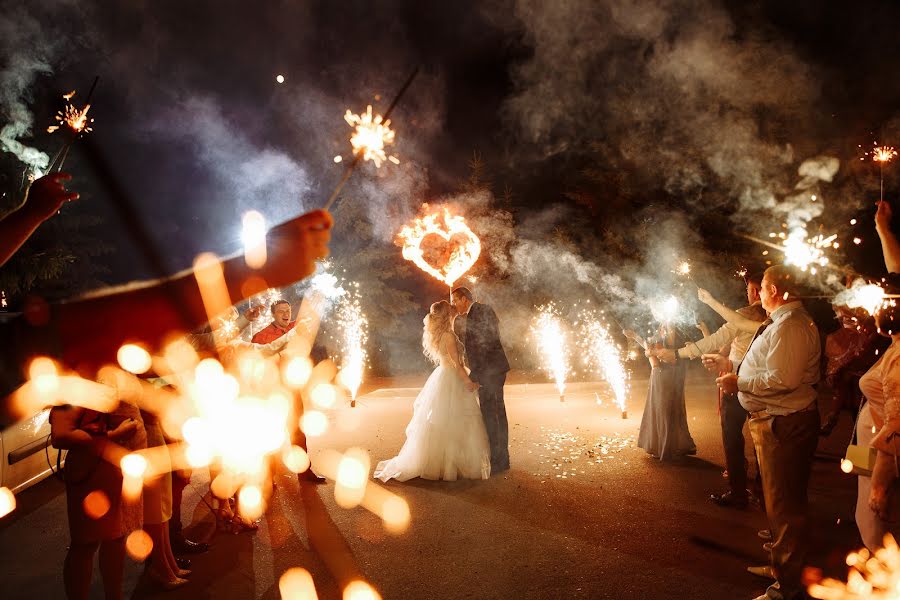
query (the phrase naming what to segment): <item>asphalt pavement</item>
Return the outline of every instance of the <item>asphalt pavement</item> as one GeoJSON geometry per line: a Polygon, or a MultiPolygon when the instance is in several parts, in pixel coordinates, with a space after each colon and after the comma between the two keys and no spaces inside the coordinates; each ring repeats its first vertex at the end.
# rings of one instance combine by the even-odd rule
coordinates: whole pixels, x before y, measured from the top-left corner
{"type": "MultiPolygon", "coordinates": [[[[257,533],[220,533],[201,498],[209,483],[206,472],[196,472],[185,497],[184,520],[190,536],[211,542],[211,551],[195,557],[190,585],[171,592],[159,592],[141,576],[142,566],[129,560],[126,569],[125,598],[278,599],[278,579],[285,570],[299,565],[312,573],[319,599],[340,598],[343,587],[354,578],[368,581],[385,599],[475,598],[750,599],[763,592],[767,582],[746,573],[745,567],[767,560],[756,532],[766,526],[762,511],[723,509],[708,502],[710,492],[724,491],[723,456],[712,379],[698,369],[689,375],[687,390],[688,421],[699,453],[678,463],[661,463],[634,446],[647,388],[646,378],[633,380],[625,420],[603,383],[572,383],[561,403],[554,385],[514,381],[506,387],[512,470],[483,481],[389,483],[384,487],[408,500],[412,516],[409,529],[399,536],[386,531],[380,519],[363,508],[341,509],[334,500],[334,484],[301,487],[290,473],[280,472],[275,495],[257,533]]],[[[0,521],[0,579],[3,599],[64,598],[60,571],[68,540],[63,485],[51,478],[20,494],[16,512],[0,521]]],[[[814,541],[811,565],[837,577],[845,574],[844,555],[860,544],[852,519],[856,479],[840,472],[837,461],[849,438],[850,415],[844,415],[835,433],[821,441],[810,486],[814,541]]],[[[363,448],[375,462],[393,456],[401,445],[420,378],[381,381],[352,408],[346,404],[331,413],[331,430],[310,442],[313,464],[325,449],[363,448]]],[[[103,598],[99,576],[95,573],[93,597],[103,598]]]]}

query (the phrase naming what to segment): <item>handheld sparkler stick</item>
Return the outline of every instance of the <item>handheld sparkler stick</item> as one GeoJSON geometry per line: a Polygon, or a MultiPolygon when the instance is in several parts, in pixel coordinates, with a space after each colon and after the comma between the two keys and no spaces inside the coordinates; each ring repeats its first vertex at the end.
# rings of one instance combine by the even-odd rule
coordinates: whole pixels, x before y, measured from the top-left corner
{"type": "MultiPolygon", "coordinates": [[[[345,170],[343,176],[326,202],[324,206],[324,210],[329,210],[336,200],[343,187],[349,179],[361,159],[364,151],[360,149],[354,153],[354,158],[345,170]]],[[[416,66],[393,99],[383,116],[383,121],[387,121],[396,105],[409,87],[419,72],[419,66],[416,66]]]]}
{"type": "MultiPolygon", "coordinates": [[[[63,121],[68,127],[71,133],[68,139],[56,154],[48,167],[48,173],[61,171],[70,149],[74,142],[88,129],[87,112],[90,107],[91,99],[97,85],[99,78],[98,74],[94,79],[85,98],[85,106],[81,111],[77,111],[73,107],[71,115],[67,109],[67,116],[63,121]]],[[[68,98],[72,96],[65,96],[68,98]]]]}

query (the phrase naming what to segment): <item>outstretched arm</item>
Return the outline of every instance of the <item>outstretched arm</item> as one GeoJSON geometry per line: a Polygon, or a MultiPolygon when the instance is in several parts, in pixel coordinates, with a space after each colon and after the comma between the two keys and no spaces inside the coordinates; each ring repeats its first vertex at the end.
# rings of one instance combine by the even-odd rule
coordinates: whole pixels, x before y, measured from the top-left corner
{"type": "Polygon", "coordinates": [[[718,302],[709,292],[702,288],[698,288],[698,298],[703,302],[709,306],[727,321],[742,331],[750,333],[755,333],[760,326],[760,323],[748,318],[718,302]]]}
{"type": "Polygon", "coordinates": [[[25,201],[15,210],[0,219],[0,267],[6,263],[44,221],[52,217],[67,202],[78,198],[80,194],[65,189],[64,182],[71,179],[71,175],[64,173],[57,173],[42,177],[33,183],[27,192],[25,201]]]}

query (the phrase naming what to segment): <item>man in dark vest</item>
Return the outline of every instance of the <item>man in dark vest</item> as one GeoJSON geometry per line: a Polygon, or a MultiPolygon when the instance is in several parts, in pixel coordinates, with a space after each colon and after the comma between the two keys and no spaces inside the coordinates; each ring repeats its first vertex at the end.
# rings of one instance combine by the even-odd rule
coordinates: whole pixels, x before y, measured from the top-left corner
{"type": "Polygon", "coordinates": [[[510,367],[500,339],[498,318],[490,306],[480,303],[474,302],[472,292],[463,286],[451,290],[450,302],[459,315],[466,315],[465,331],[463,343],[466,357],[466,363],[470,370],[470,378],[479,385],[479,399],[482,415],[489,439],[491,454],[491,474],[509,470],[508,424],[503,395],[503,389],[507,373],[510,367]]]}

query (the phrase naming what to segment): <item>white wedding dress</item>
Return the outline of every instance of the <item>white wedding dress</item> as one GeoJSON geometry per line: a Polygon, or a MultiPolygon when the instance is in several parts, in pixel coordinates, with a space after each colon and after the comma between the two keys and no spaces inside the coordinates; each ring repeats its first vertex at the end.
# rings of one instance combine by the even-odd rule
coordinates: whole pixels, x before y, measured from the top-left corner
{"type": "Polygon", "coordinates": [[[433,371],[415,400],[412,418],[406,429],[406,441],[397,456],[387,461],[379,461],[373,476],[385,482],[391,479],[405,481],[418,477],[431,480],[486,479],[490,476],[490,454],[488,438],[475,392],[469,391],[454,365],[459,355],[457,350],[454,357],[448,352],[442,352],[440,365],[433,371]]]}

